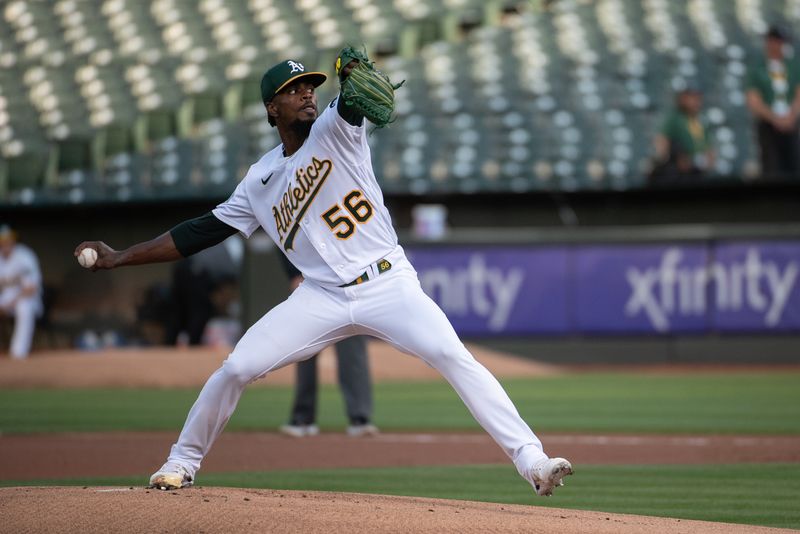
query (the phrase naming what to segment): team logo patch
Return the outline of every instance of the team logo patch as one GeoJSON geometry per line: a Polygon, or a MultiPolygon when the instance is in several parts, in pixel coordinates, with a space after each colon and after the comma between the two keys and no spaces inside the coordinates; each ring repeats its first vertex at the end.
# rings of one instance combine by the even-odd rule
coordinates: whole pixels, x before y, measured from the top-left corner
{"type": "Polygon", "coordinates": [[[287,63],[291,68],[292,69],[290,73],[291,74],[298,72],[304,72],[305,68],[303,64],[289,60],[287,63]]]}

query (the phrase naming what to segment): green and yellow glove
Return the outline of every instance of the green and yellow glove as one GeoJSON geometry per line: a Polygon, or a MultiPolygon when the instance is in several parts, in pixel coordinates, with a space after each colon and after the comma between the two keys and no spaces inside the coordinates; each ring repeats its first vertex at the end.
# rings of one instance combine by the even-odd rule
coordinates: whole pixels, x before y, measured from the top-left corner
{"type": "Polygon", "coordinates": [[[376,69],[365,53],[348,46],[340,52],[336,64],[336,71],[340,78],[340,96],[346,105],[353,108],[380,129],[395,120],[393,116],[394,108],[394,91],[403,85],[405,80],[397,84],[393,84],[387,75],[376,69]],[[353,60],[358,60],[357,64],[347,74],[346,67],[353,60]]]}

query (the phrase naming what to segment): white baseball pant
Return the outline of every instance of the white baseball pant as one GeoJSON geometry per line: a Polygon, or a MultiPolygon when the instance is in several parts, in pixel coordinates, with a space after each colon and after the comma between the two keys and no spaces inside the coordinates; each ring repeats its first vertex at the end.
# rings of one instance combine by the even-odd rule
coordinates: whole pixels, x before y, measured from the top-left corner
{"type": "Polygon", "coordinates": [[[3,306],[10,314],[14,316],[14,326],[10,346],[10,354],[13,359],[23,359],[27,357],[31,348],[35,327],[35,321],[40,309],[38,297],[19,297],[13,305],[9,306],[3,306]]]}
{"type": "Polygon", "coordinates": [[[540,441],[520,416],[512,402],[494,376],[471,355],[460,340],[443,312],[422,290],[413,267],[403,256],[388,271],[365,283],[344,288],[323,286],[307,279],[283,302],[268,312],[245,333],[221,367],[210,377],[190,411],[178,441],[172,447],[168,461],[185,467],[193,476],[233,412],[246,384],[274,370],[309,357],[341,339],[358,334],[372,335],[386,341],[402,351],[418,357],[440,372],[454,388],[475,418],[502,448],[522,474],[546,456],[540,441]]]}

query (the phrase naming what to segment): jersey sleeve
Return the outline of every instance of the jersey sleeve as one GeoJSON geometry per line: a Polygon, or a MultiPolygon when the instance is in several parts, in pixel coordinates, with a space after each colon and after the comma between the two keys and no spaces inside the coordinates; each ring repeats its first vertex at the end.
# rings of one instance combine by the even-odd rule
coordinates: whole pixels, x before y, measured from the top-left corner
{"type": "Polygon", "coordinates": [[[350,124],[337,110],[339,96],[329,104],[316,121],[312,130],[312,134],[320,144],[324,145],[342,158],[355,165],[360,165],[371,155],[367,141],[366,121],[362,119],[360,125],[350,124]]]}
{"type": "Polygon", "coordinates": [[[225,201],[212,210],[212,214],[218,219],[224,223],[234,228],[243,234],[248,238],[258,228],[259,224],[254,213],[248,196],[246,187],[247,183],[247,175],[238,185],[231,196],[225,201]]]}
{"type": "Polygon", "coordinates": [[[745,90],[754,90],[759,91],[758,82],[758,65],[751,63],[747,67],[745,78],[745,90]]]}
{"type": "Polygon", "coordinates": [[[659,131],[662,135],[672,142],[674,142],[680,135],[679,131],[680,127],[677,114],[673,110],[668,116],[664,118],[659,131]]]}

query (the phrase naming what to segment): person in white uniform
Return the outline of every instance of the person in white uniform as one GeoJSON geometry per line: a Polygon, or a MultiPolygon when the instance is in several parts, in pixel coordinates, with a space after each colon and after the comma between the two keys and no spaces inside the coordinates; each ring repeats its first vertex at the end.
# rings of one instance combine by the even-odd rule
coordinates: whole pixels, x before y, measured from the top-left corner
{"type": "Polygon", "coordinates": [[[29,355],[35,330],[36,319],[42,312],[42,279],[37,256],[30,248],[17,242],[16,232],[8,225],[2,224],[0,228],[0,316],[14,317],[14,326],[10,346],[10,356],[15,359],[24,359],[29,355]]]}
{"type": "MultiPolygon", "coordinates": [[[[150,479],[151,488],[175,489],[192,485],[202,461],[232,414],[246,385],[277,369],[308,358],[332,344],[354,335],[371,335],[417,357],[439,371],[454,388],[480,425],[492,436],[539,495],[549,495],[573,469],[567,459],[547,457],[540,441],[523,419],[495,377],[466,350],[444,313],[422,290],[417,275],[400,246],[372,167],[366,122],[356,107],[338,96],[318,114],[316,88],[326,80],[325,73],[308,71],[299,61],[282,61],[265,72],[260,87],[269,123],[277,128],[282,142],[252,165],[229,199],[205,215],[180,224],[155,239],[118,251],[99,241],[83,242],[75,248],[76,257],[85,246],[98,250],[97,269],[175,260],[210,246],[237,231],[248,237],[261,226],[305,279],[291,295],[252,325],[204,386],[163,466],[150,479]]],[[[344,81],[358,61],[344,51],[337,62],[337,75],[344,81]]]]}

